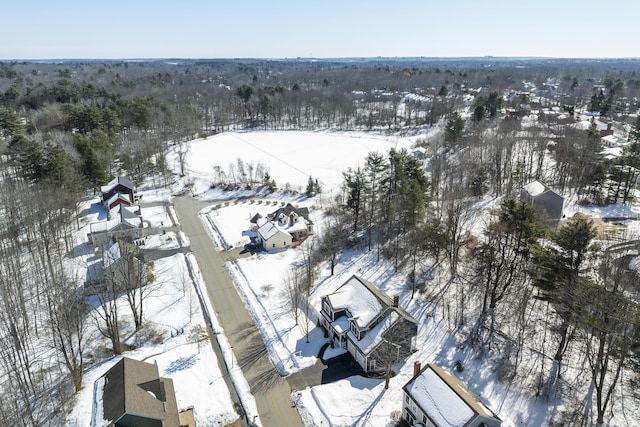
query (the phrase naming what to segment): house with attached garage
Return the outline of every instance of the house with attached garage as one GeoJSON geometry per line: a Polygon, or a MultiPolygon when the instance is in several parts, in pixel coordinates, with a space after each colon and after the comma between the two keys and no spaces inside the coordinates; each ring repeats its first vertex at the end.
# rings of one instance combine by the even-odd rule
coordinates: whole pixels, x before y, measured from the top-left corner
{"type": "Polygon", "coordinates": [[[378,372],[386,369],[388,364],[398,362],[414,351],[414,344],[418,326],[417,321],[398,305],[399,297],[390,298],[371,282],[355,275],[350,278],[333,293],[321,297],[321,311],[319,317],[323,327],[328,331],[332,344],[346,349],[365,372],[378,372]]]}
{"type": "Polygon", "coordinates": [[[278,209],[267,216],[268,220],[275,223],[292,235],[293,240],[300,240],[310,235],[314,235],[314,223],[310,220],[308,208],[298,208],[287,202],[287,205],[278,209]]]}
{"type": "Polygon", "coordinates": [[[413,378],[403,387],[404,391],[402,417],[411,426],[434,427],[501,427],[502,420],[487,406],[461,381],[457,377],[447,370],[434,365],[428,364],[422,370],[420,362],[415,361],[413,378]]]}

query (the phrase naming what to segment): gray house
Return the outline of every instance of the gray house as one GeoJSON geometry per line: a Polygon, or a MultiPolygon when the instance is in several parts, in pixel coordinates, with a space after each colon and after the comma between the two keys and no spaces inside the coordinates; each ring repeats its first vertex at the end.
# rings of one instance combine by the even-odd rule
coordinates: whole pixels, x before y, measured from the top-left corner
{"type": "Polygon", "coordinates": [[[119,205],[109,211],[107,220],[95,222],[90,224],[90,233],[87,235],[89,240],[94,247],[100,247],[112,239],[124,239],[131,241],[144,237],[143,220],[139,206],[131,206],[119,205]]]}
{"type": "Polygon", "coordinates": [[[322,306],[320,320],[323,326],[329,333],[334,345],[346,348],[365,372],[384,370],[390,361],[396,362],[408,356],[414,349],[414,341],[417,334],[417,321],[398,305],[398,297],[390,298],[371,282],[354,275],[334,292],[321,298],[322,306]]]}
{"type": "Polygon", "coordinates": [[[528,203],[533,207],[540,222],[555,226],[559,222],[563,215],[564,197],[559,194],[537,180],[531,182],[523,187],[520,194],[520,199],[528,203]]]}
{"type": "Polygon", "coordinates": [[[94,383],[94,404],[92,420],[92,427],[177,427],[181,426],[172,379],[160,377],[156,365],[124,357],[94,383]]]}

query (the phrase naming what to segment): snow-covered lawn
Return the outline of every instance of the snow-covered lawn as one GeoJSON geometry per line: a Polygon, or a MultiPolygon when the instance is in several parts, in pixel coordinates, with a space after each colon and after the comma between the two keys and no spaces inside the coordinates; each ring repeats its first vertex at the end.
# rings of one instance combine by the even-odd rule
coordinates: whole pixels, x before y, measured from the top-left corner
{"type": "Polygon", "coordinates": [[[185,245],[181,245],[181,243],[178,236],[183,237],[183,235],[177,235],[173,232],[168,232],[164,234],[155,234],[147,236],[143,239],[145,243],[143,247],[146,249],[175,249],[185,245]]]}
{"type": "MultiPolygon", "coordinates": [[[[146,227],[154,228],[169,227],[174,225],[172,217],[170,214],[171,210],[169,210],[163,206],[155,206],[151,207],[144,207],[140,210],[146,227]]],[[[173,214],[173,218],[176,218],[175,214],[173,214]]]]}
{"type": "Polygon", "coordinates": [[[376,409],[384,395],[384,381],[371,379],[358,376],[354,376],[347,379],[307,389],[294,393],[293,399],[306,425],[348,426],[365,425],[387,425],[391,419],[388,414],[381,416],[376,409]]]}
{"type": "MultiPolygon", "coordinates": [[[[147,287],[148,296],[144,305],[145,325],[141,332],[133,334],[132,322],[124,296],[119,301],[119,312],[126,327],[124,336],[127,344],[134,346],[134,350],[126,352],[123,356],[158,364],[160,375],[173,379],[179,410],[193,407],[198,425],[222,425],[232,422],[238,418],[218,365],[218,361],[206,336],[199,344],[191,331],[199,327],[206,332],[206,326],[198,298],[189,275],[184,255],[179,254],[154,261],[154,282],[147,287]]],[[[94,382],[120,360],[120,356],[101,359],[97,354],[89,358],[90,363],[83,380],[84,387],[76,396],[76,406],[66,418],[66,426],[90,426],[94,386],[94,382]]],[[[108,348],[109,344],[92,326],[88,349],[108,348]]]]}
{"type": "Polygon", "coordinates": [[[156,188],[157,183],[154,184],[154,180],[147,180],[147,182],[143,183],[138,189],[137,193],[140,203],[152,203],[169,202],[171,199],[171,193],[170,189],[166,188],[156,188]]]}

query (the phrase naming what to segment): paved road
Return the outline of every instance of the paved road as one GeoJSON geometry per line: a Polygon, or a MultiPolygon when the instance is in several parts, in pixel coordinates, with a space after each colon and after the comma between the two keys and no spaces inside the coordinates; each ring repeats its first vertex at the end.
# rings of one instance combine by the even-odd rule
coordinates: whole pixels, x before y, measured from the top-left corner
{"type": "Polygon", "coordinates": [[[192,249],[206,283],[210,300],[217,313],[218,318],[233,349],[236,363],[239,363],[255,397],[262,425],[267,427],[272,426],[303,426],[297,410],[293,406],[290,396],[291,390],[285,378],[280,377],[270,361],[263,341],[251,317],[240,298],[224,267],[227,256],[216,251],[197,214],[203,208],[208,205],[186,196],[174,198],[174,205],[184,232],[190,240],[192,249]]]}

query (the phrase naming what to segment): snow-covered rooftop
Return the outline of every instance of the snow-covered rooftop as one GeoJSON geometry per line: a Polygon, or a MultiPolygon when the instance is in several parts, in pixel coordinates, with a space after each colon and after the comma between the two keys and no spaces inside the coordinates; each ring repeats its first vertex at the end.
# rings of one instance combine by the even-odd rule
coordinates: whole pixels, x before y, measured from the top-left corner
{"type": "Polygon", "coordinates": [[[95,233],[100,232],[109,231],[121,224],[124,224],[132,228],[143,227],[143,219],[138,213],[138,208],[120,205],[118,205],[109,212],[109,220],[105,221],[94,222],[90,226],[90,232],[95,233]]]}
{"type": "Polygon", "coordinates": [[[121,199],[122,201],[130,204],[132,202],[129,197],[129,195],[120,193],[115,193],[104,203],[108,206],[109,206],[116,202],[116,200],[121,199]]]}
{"type": "Polygon", "coordinates": [[[526,191],[532,196],[537,196],[545,192],[546,188],[543,184],[538,181],[532,181],[532,182],[524,186],[525,191],[526,191]]]}
{"type": "Polygon", "coordinates": [[[121,253],[119,243],[114,241],[110,241],[104,246],[103,255],[103,264],[106,269],[119,259],[121,258],[121,253]]]}
{"type": "Polygon", "coordinates": [[[348,318],[345,316],[340,316],[339,318],[335,320],[332,324],[333,328],[340,334],[344,332],[349,331],[350,327],[350,323],[348,318]]]}
{"type": "Polygon", "coordinates": [[[261,237],[265,241],[276,235],[278,232],[282,232],[287,233],[287,232],[281,229],[275,224],[267,221],[258,229],[258,233],[261,237]]]}
{"type": "Polygon", "coordinates": [[[113,190],[117,185],[121,184],[133,190],[134,188],[134,184],[129,179],[125,177],[120,176],[115,178],[106,185],[102,186],[101,187],[101,192],[103,193],[107,193],[113,190]]]}
{"type": "Polygon", "coordinates": [[[406,385],[405,389],[422,409],[433,421],[437,425],[441,427],[460,427],[464,426],[477,415],[489,418],[499,419],[477,396],[470,391],[468,387],[450,372],[445,369],[432,365],[428,365],[423,371],[406,385]]]}
{"type": "Polygon", "coordinates": [[[474,415],[474,413],[464,400],[430,367],[406,386],[407,391],[421,408],[433,421],[437,425],[441,427],[463,427],[474,415]]]}
{"type": "Polygon", "coordinates": [[[379,315],[385,308],[380,301],[356,276],[352,277],[332,294],[326,296],[334,309],[345,309],[350,312],[359,328],[365,327],[379,315]]]}
{"type": "MultiPolygon", "coordinates": [[[[360,349],[362,350],[364,354],[368,354],[382,341],[386,331],[399,319],[398,313],[392,310],[384,319],[368,332],[366,334],[358,343],[360,349]]],[[[355,336],[351,337],[355,340],[355,336]]]]}

